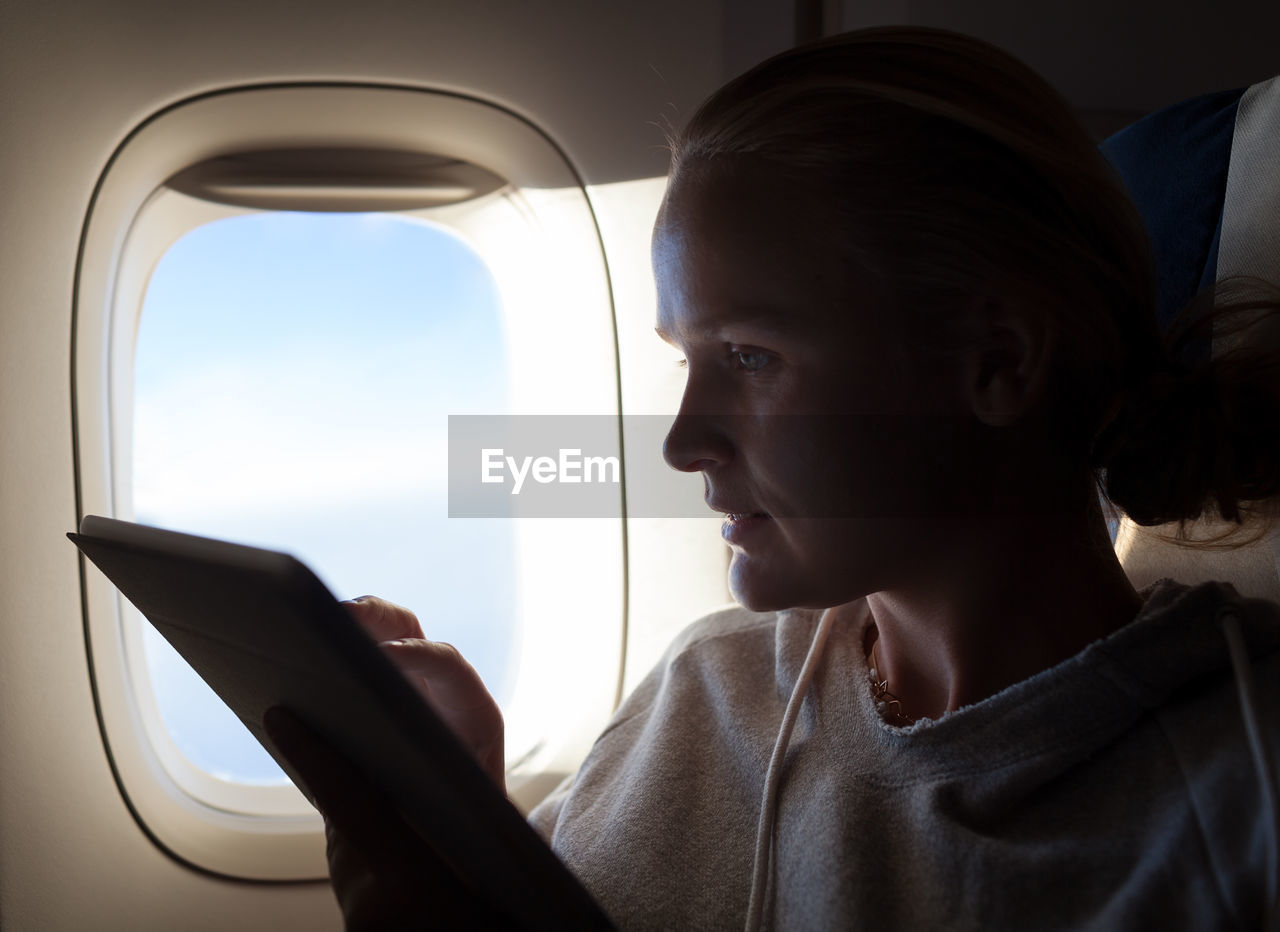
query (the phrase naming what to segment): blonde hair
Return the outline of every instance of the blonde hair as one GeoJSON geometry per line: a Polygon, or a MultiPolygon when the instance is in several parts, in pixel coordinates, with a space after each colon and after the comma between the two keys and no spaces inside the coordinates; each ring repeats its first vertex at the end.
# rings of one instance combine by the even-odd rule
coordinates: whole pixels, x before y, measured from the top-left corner
{"type": "Polygon", "coordinates": [[[1143,224],[1120,181],[1061,96],[1029,68],[989,43],[947,31],[914,27],[883,27],[837,36],[782,53],[743,74],[710,97],[672,140],[672,185],[743,157],[767,161],[781,183],[821,194],[833,220],[814,235],[835,235],[833,243],[902,315],[912,339],[943,352],[963,339],[948,312],[974,296],[1010,290],[1051,319],[1059,342],[1052,401],[1054,424],[1064,454],[1093,474],[1107,499],[1141,525],[1191,521],[1209,510],[1240,523],[1280,490],[1280,404],[1275,347],[1239,339],[1237,349],[1210,359],[1205,340],[1225,328],[1237,333],[1276,313],[1276,295],[1234,290],[1215,305],[1195,304],[1167,336],[1156,321],[1154,274],[1143,224]]]}

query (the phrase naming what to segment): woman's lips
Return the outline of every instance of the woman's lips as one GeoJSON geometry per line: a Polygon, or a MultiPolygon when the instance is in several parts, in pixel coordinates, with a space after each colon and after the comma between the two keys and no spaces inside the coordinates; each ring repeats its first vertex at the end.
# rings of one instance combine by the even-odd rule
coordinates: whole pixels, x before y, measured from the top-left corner
{"type": "Polygon", "coordinates": [[[725,515],[725,519],[721,530],[723,539],[730,544],[742,544],[755,532],[762,528],[771,519],[768,514],[761,512],[751,513],[729,513],[725,515]]]}

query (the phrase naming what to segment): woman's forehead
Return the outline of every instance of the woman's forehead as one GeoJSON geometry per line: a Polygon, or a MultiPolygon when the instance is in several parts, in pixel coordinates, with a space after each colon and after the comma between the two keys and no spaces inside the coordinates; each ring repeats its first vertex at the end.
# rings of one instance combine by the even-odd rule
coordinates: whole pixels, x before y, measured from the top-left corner
{"type": "Polygon", "coordinates": [[[660,327],[675,317],[751,318],[759,324],[774,316],[790,330],[809,322],[829,328],[847,323],[849,304],[868,300],[869,292],[851,263],[833,212],[807,191],[799,191],[757,165],[749,164],[688,173],[679,171],[669,187],[655,226],[652,255],[659,297],[660,327]]]}
{"type": "MultiPolygon", "coordinates": [[[[812,214],[818,205],[809,191],[787,179],[785,170],[757,157],[742,155],[696,160],[681,164],[670,178],[658,217],[658,227],[683,224],[693,219],[711,217],[750,223],[759,218],[773,225],[798,219],[801,214],[812,214]]],[[[807,217],[808,222],[822,222],[822,217],[807,217]]]]}

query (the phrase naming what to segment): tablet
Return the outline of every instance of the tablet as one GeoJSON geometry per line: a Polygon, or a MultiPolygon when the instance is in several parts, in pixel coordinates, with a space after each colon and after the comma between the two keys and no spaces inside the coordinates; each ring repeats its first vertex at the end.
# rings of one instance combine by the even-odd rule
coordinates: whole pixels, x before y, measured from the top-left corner
{"type": "Polygon", "coordinates": [[[306,566],[288,554],[88,515],[70,540],[105,574],[227,704],[296,784],[301,782],[261,725],[264,712],[272,706],[285,706],[370,777],[459,876],[518,925],[564,928],[611,928],[603,911],[497,788],[409,682],[306,566]]]}

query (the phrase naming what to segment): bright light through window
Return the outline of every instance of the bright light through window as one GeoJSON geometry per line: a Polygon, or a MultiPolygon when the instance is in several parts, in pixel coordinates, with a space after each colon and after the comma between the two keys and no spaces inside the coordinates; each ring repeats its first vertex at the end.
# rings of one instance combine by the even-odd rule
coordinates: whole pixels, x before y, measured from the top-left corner
{"type": "MultiPolygon", "coordinates": [[[[430,223],[382,214],[257,213],[220,220],[189,232],[161,258],[146,293],[136,345],[133,492],[136,520],[290,551],[311,565],[339,598],[375,593],[415,609],[429,637],[455,643],[504,705],[512,689],[520,626],[514,587],[514,540],[509,522],[446,520],[447,415],[508,411],[507,356],[498,289],[480,257],[456,235],[430,223]]],[[[147,663],[162,718],[177,748],[195,765],[220,777],[248,783],[284,783],[286,778],[231,713],[145,622],[147,663]]]]}

